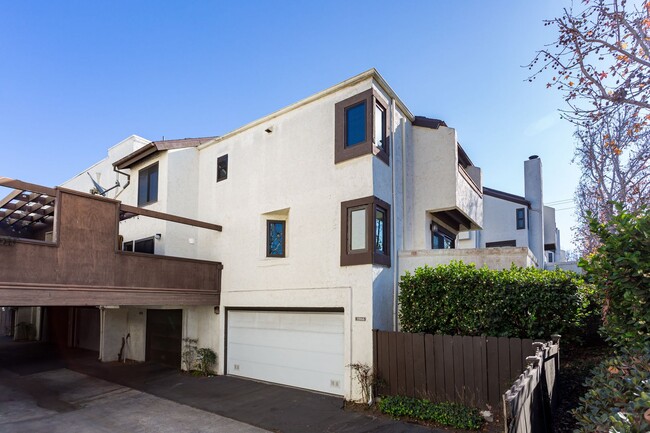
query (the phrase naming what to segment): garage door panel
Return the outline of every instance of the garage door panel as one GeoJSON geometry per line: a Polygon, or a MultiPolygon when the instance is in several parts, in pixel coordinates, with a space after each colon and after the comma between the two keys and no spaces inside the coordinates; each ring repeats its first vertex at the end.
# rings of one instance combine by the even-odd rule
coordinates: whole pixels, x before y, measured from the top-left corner
{"type": "Polygon", "coordinates": [[[227,374],[235,375],[335,394],[343,394],[342,386],[344,365],[343,356],[343,313],[333,313],[282,311],[237,311],[228,312],[227,374]]]}
{"type": "Polygon", "coordinates": [[[263,347],[251,345],[237,344],[233,344],[229,350],[237,355],[235,356],[229,356],[230,364],[235,365],[243,365],[247,362],[254,363],[264,363],[294,369],[321,371],[333,374],[338,374],[339,370],[338,362],[343,359],[341,353],[334,354],[323,352],[310,352],[297,350],[289,350],[267,346],[263,347]],[[259,355],[263,352],[263,358],[259,355]],[[236,359],[240,363],[235,363],[236,359]]]}
{"type": "Polygon", "coordinates": [[[327,353],[334,352],[342,354],[341,334],[331,334],[317,333],[318,337],[316,340],[313,332],[271,330],[265,329],[241,328],[229,329],[232,341],[245,342],[249,345],[266,347],[272,342],[272,346],[282,348],[289,350],[301,350],[323,352],[327,353]]]}
{"type": "Polygon", "coordinates": [[[343,394],[342,383],[342,375],[334,375],[310,369],[300,368],[293,368],[287,369],[286,366],[275,365],[259,362],[252,362],[246,363],[239,361],[232,362],[240,362],[240,370],[229,372],[229,374],[274,383],[282,384],[307,389],[325,392],[333,394],[343,394]]]}

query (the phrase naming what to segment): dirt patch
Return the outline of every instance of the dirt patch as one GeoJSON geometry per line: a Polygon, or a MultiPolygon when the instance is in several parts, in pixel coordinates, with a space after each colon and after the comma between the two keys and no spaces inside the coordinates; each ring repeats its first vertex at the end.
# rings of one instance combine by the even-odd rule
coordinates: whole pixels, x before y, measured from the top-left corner
{"type": "Polygon", "coordinates": [[[558,377],[558,381],[559,405],[555,412],[554,425],[554,432],[559,433],[572,433],[576,426],[575,420],[570,410],[572,410],[578,407],[580,403],[579,398],[584,395],[587,390],[584,385],[585,380],[589,377],[591,370],[599,363],[608,357],[612,355],[612,349],[604,345],[599,345],[588,347],[562,347],[560,363],[560,371],[558,377]]]}

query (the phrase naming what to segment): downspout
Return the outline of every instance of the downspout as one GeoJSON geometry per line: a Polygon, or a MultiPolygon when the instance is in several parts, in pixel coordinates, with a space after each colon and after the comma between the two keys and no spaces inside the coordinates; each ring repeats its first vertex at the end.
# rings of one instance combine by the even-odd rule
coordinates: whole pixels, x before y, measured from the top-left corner
{"type": "Polygon", "coordinates": [[[113,170],[117,173],[126,176],[127,180],[126,184],[124,185],[120,191],[116,193],[114,198],[116,198],[129,186],[130,182],[130,175],[118,170],[116,166],[113,166],[113,170]]]}
{"type": "Polygon", "coordinates": [[[392,180],[391,184],[392,194],[391,218],[393,229],[391,232],[391,253],[392,257],[391,261],[393,268],[393,330],[397,332],[397,293],[398,287],[399,267],[397,250],[397,232],[396,228],[397,224],[397,214],[396,185],[396,170],[394,136],[396,103],[394,98],[391,98],[391,112],[390,143],[390,152],[391,172],[392,180]]]}
{"type": "MultiPolygon", "coordinates": [[[[406,174],[406,123],[403,119],[400,123],[401,129],[401,146],[402,162],[401,166],[402,174],[402,237],[401,248],[403,251],[405,247],[406,229],[406,216],[407,196],[406,185],[407,187],[406,174]]],[[[399,324],[398,315],[398,292],[399,286],[398,283],[395,287],[394,302],[394,331],[398,331],[399,324]]],[[[398,253],[396,262],[398,266],[398,273],[399,271],[399,256],[398,253]]],[[[397,279],[397,280],[399,284],[399,279],[397,279]]]]}

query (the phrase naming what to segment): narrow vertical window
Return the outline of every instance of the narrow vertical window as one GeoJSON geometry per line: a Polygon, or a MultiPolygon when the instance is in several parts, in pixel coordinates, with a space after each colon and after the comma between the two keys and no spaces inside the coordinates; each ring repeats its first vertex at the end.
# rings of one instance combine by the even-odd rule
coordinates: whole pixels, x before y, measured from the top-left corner
{"type": "Polygon", "coordinates": [[[148,167],[141,169],[138,174],[138,206],[149,204],[157,201],[158,187],[158,162],[148,167]]]}
{"type": "Polygon", "coordinates": [[[381,150],[386,151],[386,110],[377,102],[375,102],[374,117],[374,136],[373,134],[374,145],[381,150]]]}
{"type": "Polygon", "coordinates": [[[267,220],[267,257],[285,257],[286,221],[267,220]]]}
{"type": "Polygon", "coordinates": [[[375,252],[387,254],[386,245],[386,211],[380,207],[376,207],[375,212],[375,252]]]}
{"type": "Polygon", "coordinates": [[[346,109],[345,114],[345,119],[346,137],[345,146],[347,147],[364,142],[366,139],[366,103],[365,101],[346,109]]]}
{"type": "Polygon", "coordinates": [[[524,208],[520,208],[516,209],[516,226],[517,230],[524,229],[526,228],[525,218],[526,214],[526,209],[524,208]]]}
{"type": "Polygon", "coordinates": [[[366,207],[360,207],[362,208],[350,209],[349,212],[349,233],[348,238],[350,242],[348,246],[349,251],[365,251],[367,248],[366,242],[367,238],[366,221],[366,207]]]}
{"type": "Polygon", "coordinates": [[[228,156],[227,154],[222,156],[217,159],[217,182],[223,181],[223,180],[227,179],[228,175],[228,156]]]}

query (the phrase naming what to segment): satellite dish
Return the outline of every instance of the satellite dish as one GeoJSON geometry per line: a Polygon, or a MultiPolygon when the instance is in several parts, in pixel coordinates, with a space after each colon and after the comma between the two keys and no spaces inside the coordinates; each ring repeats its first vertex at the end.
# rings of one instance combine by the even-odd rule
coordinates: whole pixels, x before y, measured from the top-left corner
{"type": "Polygon", "coordinates": [[[116,181],[114,186],[108,189],[104,189],[92,176],[88,171],[87,173],[91,180],[94,186],[90,191],[91,194],[104,196],[110,191],[120,186],[120,185],[119,181],[116,181]]]}

